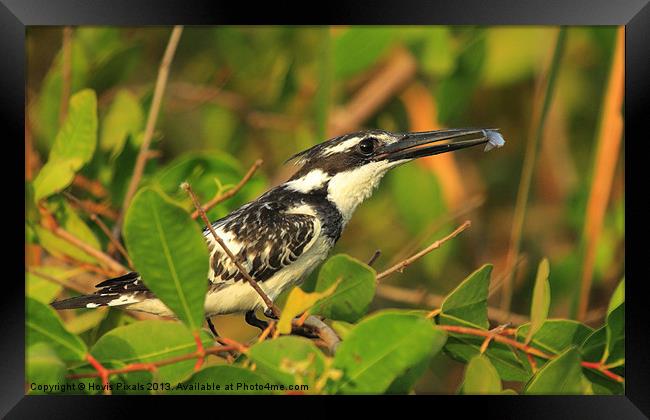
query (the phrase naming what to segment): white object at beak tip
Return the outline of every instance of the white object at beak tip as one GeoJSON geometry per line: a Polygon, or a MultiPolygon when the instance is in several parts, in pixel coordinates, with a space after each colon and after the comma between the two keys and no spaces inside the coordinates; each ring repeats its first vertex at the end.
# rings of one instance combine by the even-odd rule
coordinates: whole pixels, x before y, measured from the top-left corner
{"type": "Polygon", "coordinates": [[[505,143],[505,141],[501,134],[497,131],[489,130],[487,133],[488,142],[486,144],[484,150],[485,152],[489,151],[493,149],[502,147],[505,143]]]}

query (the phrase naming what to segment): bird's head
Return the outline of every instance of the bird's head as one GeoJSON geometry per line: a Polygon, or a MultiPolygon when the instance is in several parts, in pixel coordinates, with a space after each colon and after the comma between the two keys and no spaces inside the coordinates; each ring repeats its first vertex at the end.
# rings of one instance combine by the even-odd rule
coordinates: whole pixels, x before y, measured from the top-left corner
{"type": "Polygon", "coordinates": [[[446,129],[426,132],[406,133],[393,133],[381,130],[368,130],[348,134],[328,140],[299,153],[290,158],[302,166],[285,185],[288,189],[304,193],[325,193],[330,201],[336,204],[346,220],[350,217],[356,206],[369,196],[389,169],[417,158],[438,154],[478,145],[485,144],[485,151],[504,145],[504,139],[496,129],[446,129]]]}

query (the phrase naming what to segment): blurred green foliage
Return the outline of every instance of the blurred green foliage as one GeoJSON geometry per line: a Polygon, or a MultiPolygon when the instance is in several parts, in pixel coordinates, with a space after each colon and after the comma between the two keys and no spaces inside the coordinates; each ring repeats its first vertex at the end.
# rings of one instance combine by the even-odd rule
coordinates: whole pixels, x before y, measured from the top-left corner
{"type": "MultiPolygon", "coordinates": [[[[473,220],[471,229],[385,282],[444,295],[455,289],[463,278],[485,263],[493,263],[498,277],[504,266],[526,139],[529,135],[536,84],[553,49],[555,28],[550,27],[185,27],[174,59],[152,147],[160,154],[146,165],[143,185],[155,185],[188,211],[193,205],[177,185],[188,179],[203,202],[236,184],[254,161],[263,158],[264,165],[238,195],[209,211],[209,218],[219,218],[287,178],[295,168],[283,163],[290,155],[328,138],[337,110],[344,106],[403,48],[414,59],[416,70],[405,82],[423,84],[437,114],[428,116],[435,126],[472,126],[499,127],[507,141],[506,147],[488,154],[468,150],[455,155],[467,203],[480,200],[478,208],[449,203],[445,193],[450,188],[429,165],[412,164],[391,172],[373,198],[360,207],[334,250],[366,261],[377,248],[383,252],[374,268],[379,271],[451,231],[464,217],[473,220]]],[[[537,262],[547,255],[552,268],[548,282],[553,293],[548,318],[568,316],[571,301],[579,287],[582,261],[578,250],[592,177],[596,131],[614,44],[615,27],[571,27],[532,185],[521,249],[525,259],[517,271],[512,311],[527,315],[531,302],[537,262]]],[[[169,28],[78,27],[73,30],[71,73],[72,98],[83,98],[94,91],[99,122],[92,155],[73,162],[71,169],[105,186],[109,194],[101,200],[119,210],[141,142],[158,68],[169,34],[169,28]]],[[[55,164],[63,142],[74,147],[76,139],[65,135],[59,118],[62,92],[61,28],[31,27],[27,29],[28,127],[38,166],[55,164]]],[[[593,309],[605,308],[624,271],[624,166],[620,157],[598,249],[591,303],[593,309]]],[[[46,202],[66,230],[103,249],[107,239],[84,213],[77,213],[56,194],[46,202]]],[[[398,90],[360,122],[358,126],[410,132],[412,120],[398,90]]],[[[38,213],[31,208],[26,224],[26,241],[39,244],[51,255],[70,255],[88,263],[94,259],[62,241],[38,225],[38,213]]],[[[435,357],[437,381],[423,379],[417,389],[423,392],[450,392],[462,383],[455,362],[435,357]]],[[[607,341],[610,362],[617,362],[621,309],[598,318],[598,326],[605,316],[612,323],[590,342],[600,350],[607,341]]],[[[523,379],[531,372],[529,364],[518,361],[513,369],[507,351],[495,346],[487,356],[502,378],[523,379]]],[[[58,192],[73,180],[57,178],[52,185],[35,178],[26,181],[26,202],[58,192]]],[[[112,312],[82,328],[89,347],[105,332],[126,321],[112,312]]],[[[32,298],[42,302],[62,288],[43,287],[38,276],[29,277],[32,298]]],[[[459,345],[456,357],[477,366],[486,361],[459,345]]],[[[52,357],[53,348],[30,346],[30,351],[44,361],[52,357]]],[[[372,310],[406,304],[375,297],[372,310]]],[[[97,198],[73,185],[73,193],[83,199],[97,198]]],[[[471,390],[493,389],[493,385],[471,382],[471,390]]],[[[542,380],[527,387],[529,392],[544,391],[542,380]]],[[[69,339],[69,351],[78,352],[82,343],[69,339]]],[[[255,331],[242,326],[239,338],[250,337],[255,331]]],[[[575,359],[575,351],[567,350],[562,360],[575,359]]],[[[447,341],[448,351],[453,353],[455,337],[447,341]]],[[[497,304],[498,291],[485,300],[497,304]]],[[[534,337],[544,336],[547,320],[534,337]]]]}

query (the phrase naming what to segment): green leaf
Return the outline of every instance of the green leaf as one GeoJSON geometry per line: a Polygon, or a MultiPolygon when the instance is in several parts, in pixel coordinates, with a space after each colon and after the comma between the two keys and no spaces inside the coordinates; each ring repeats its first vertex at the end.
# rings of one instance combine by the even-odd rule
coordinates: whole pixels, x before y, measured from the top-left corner
{"type": "Polygon", "coordinates": [[[81,159],[77,158],[61,158],[56,160],[50,160],[41,168],[34,181],[34,199],[37,201],[55,193],[65,188],[70,185],[76,173],[83,165],[81,159]]]}
{"type": "Polygon", "coordinates": [[[485,329],[489,328],[489,323],[487,315],[487,301],[489,284],[492,267],[490,264],[486,264],[471,274],[445,298],[441,307],[440,324],[455,325],[466,323],[485,329]]]}
{"type": "Polygon", "coordinates": [[[606,328],[606,344],[605,351],[602,358],[603,363],[616,366],[624,364],[625,360],[625,303],[623,302],[608,314],[606,328]]]}
{"type": "Polygon", "coordinates": [[[623,278],[611,296],[610,301],[608,305],[607,314],[611,314],[617,307],[625,302],[625,279],[623,278]]]}
{"type": "Polygon", "coordinates": [[[109,54],[102,57],[89,75],[88,85],[99,92],[101,92],[115,85],[123,79],[132,71],[138,60],[142,49],[141,45],[132,45],[121,48],[117,48],[109,54]]]}
{"type": "Polygon", "coordinates": [[[98,325],[101,321],[105,319],[108,313],[108,307],[100,307],[93,310],[84,312],[79,314],[73,318],[66,321],[65,324],[66,328],[71,332],[75,334],[80,334],[98,325]]]}
{"type": "Polygon", "coordinates": [[[502,389],[501,380],[497,371],[490,361],[488,357],[484,355],[478,355],[471,359],[466,369],[465,376],[462,388],[464,394],[496,394],[501,393],[502,389]]]}
{"type": "Polygon", "coordinates": [[[32,385],[36,386],[61,384],[65,382],[65,365],[60,359],[50,345],[44,342],[40,342],[29,346],[27,349],[27,356],[25,365],[26,373],[26,381],[30,387],[28,389],[30,394],[44,394],[48,393],[43,390],[31,389],[32,385]]]}
{"type": "Polygon", "coordinates": [[[346,30],[339,36],[334,39],[333,58],[334,56],[334,73],[336,79],[344,79],[369,68],[379,60],[390,45],[392,41],[393,31],[388,28],[353,27],[346,30]]]}
{"type": "Polygon", "coordinates": [[[35,199],[37,201],[63,189],[71,183],[75,173],[91,160],[95,149],[97,138],[97,103],[94,90],[85,89],[75,94],[71,98],[67,117],[56,138],[50,153],[48,161],[39,173],[34,181],[35,199]]]}
{"type": "Polygon", "coordinates": [[[102,124],[100,140],[100,148],[105,151],[110,151],[112,156],[118,156],[122,151],[128,135],[135,136],[142,130],[144,118],[143,112],[137,98],[129,91],[125,89],[121,89],[117,93],[102,124]]]}
{"type": "Polygon", "coordinates": [[[318,275],[315,291],[322,292],[328,289],[338,281],[340,282],[333,293],[319,300],[309,312],[324,316],[325,318],[350,322],[356,322],[365,314],[374,296],[375,290],[375,270],[358,260],[347,255],[339,254],[328,259],[321,268],[318,275]]]}
{"type": "MultiPolygon", "coordinates": [[[[33,273],[29,272],[26,275],[26,296],[45,304],[51,303],[55,297],[59,294],[62,289],[62,286],[48,279],[33,273]]],[[[63,270],[57,267],[38,267],[39,273],[56,276],[58,274],[63,270]]]]}
{"type": "Polygon", "coordinates": [[[26,339],[28,346],[38,343],[45,342],[51,346],[64,361],[76,361],[84,359],[86,352],[86,346],[80,338],[65,329],[60,319],[52,308],[31,298],[26,298],[26,339]]]}
{"type": "Polygon", "coordinates": [[[92,230],[77,213],[77,211],[66,201],[61,198],[63,197],[57,197],[49,201],[54,205],[48,204],[48,208],[54,215],[59,224],[68,232],[94,248],[100,250],[101,246],[99,241],[92,230]]]}
{"type": "Polygon", "coordinates": [[[344,376],[337,385],[338,393],[381,393],[387,390],[394,380],[412,368],[439,351],[445,343],[446,333],[435,328],[429,320],[418,316],[401,313],[397,311],[384,311],[372,315],[361,321],[349,334],[346,340],[342,341],[335,355],[333,366],[344,371],[344,376]]]}
{"type": "Polygon", "coordinates": [[[548,259],[544,258],[540,263],[538,269],[533,293],[533,297],[531,307],[531,320],[529,330],[524,343],[528,344],[532,338],[542,326],[547,319],[550,303],[550,287],[548,278],[550,272],[548,259]]]}
{"type": "MultiPolygon", "coordinates": [[[[57,54],[41,85],[40,92],[29,111],[31,115],[30,121],[33,126],[37,143],[46,150],[50,150],[59,128],[59,120],[62,92],[62,51],[60,50],[57,54]]],[[[87,53],[82,44],[73,36],[72,49],[71,83],[72,93],[86,86],[86,80],[89,68],[87,53]]]]}
{"type": "Polygon", "coordinates": [[[596,362],[600,362],[603,356],[607,342],[607,326],[603,325],[602,327],[592,332],[585,340],[581,347],[582,356],[585,361],[596,362]]]}
{"type": "Polygon", "coordinates": [[[592,394],[599,395],[623,395],[625,391],[624,384],[618,382],[606,377],[603,375],[592,369],[583,368],[583,374],[585,378],[590,384],[592,394]]]}
{"type": "Polygon", "coordinates": [[[91,263],[97,261],[92,257],[67,241],[57,236],[50,231],[40,226],[34,226],[34,229],[38,238],[39,244],[49,253],[56,257],[60,257],[66,255],[74,258],[79,261],[91,263]]]}
{"type": "Polygon", "coordinates": [[[220,365],[206,367],[193,375],[190,379],[180,384],[171,392],[181,394],[224,395],[232,394],[236,395],[259,394],[272,394],[266,387],[270,381],[258,373],[241,367],[228,365],[220,365]]]}
{"type": "Polygon", "coordinates": [[[257,372],[283,385],[312,384],[323,374],[325,367],[325,358],[322,352],[309,340],[302,337],[290,336],[285,336],[272,340],[268,340],[252,345],[247,354],[248,358],[255,363],[257,372]]]}
{"type": "MultiPolygon", "coordinates": [[[[488,357],[500,376],[505,381],[527,381],[530,377],[532,373],[526,361],[519,357],[506,345],[493,341],[489,345],[485,355],[488,357]]],[[[447,354],[454,359],[463,362],[468,362],[481,353],[479,352],[485,338],[450,333],[444,349],[447,354]]]]}
{"type": "Polygon", "coordinates": [[[116,27],[106,27],[85,26],[75,28],[74,35],[75,40],[79,42],[88,55],[91,61],[96,61],[104,59],[114,53],[124,43],[120,35],[121,29],[116,27]]]}
{"type": "Polygon", "coordinates": [[[547,363],[532,377],[525,387],[524,394],[582,394],[582,369],[580,363],[580,355],[576,347],[572,347],[547,363]]]}
{"type": "Polygon", "coordinates": [[[331,324],[332,329],[333,329],[342,340],[345,340],[350,332],[354,328],[354,324],[343,321],[332,321],[331,324]]]}
{"type": "MultiPolygon", "coordinates": [[[[56,196],[47,203],[47,208],[52,212],[59,223],[65,230],[89,245],[99,250],[101,246],[94,233],[78,215],[70,205],[56,196]]],[[[50,253],[55,256],[67,255],[81,261],[92,263],[96,262],[95,258],[47,230],[39,226],[35,227],[41,245],[50,253]]]]}
{"type": "MultiPolygon", "coordinates": [[[[102,364],[116,361],[124,364],[152,362],[187,354],[196,350],[196,342],[192,333],[186,326],[178,322],[151,320],[146,320],[113,329],[99,339],[91,349],[91,354],[102,364]]],[[[156,376],[159,381],[170,382],[174,384],[187,378],[192,372],[197,359],[189,359],[183,361],[159,367],[156,376]]],[[[128,383],[149,382],[152,376],[148,373],[135,372],[124,375],[128,383]]],[[[212,344],[212,340],[207,333],[201,331],[201,340],[205,347],[212,344]]]]}
{"type": "Polygon", "coordinates": [[[207,273],[209,262],[207,245],[199,227],[185,210],[159,193],[149,188],[144,188],[136,194],[125,218],[124,229],[125,242],[134,264],[147,286],[151,290],[184,322],[193,330],[197,330],[201,327],[204,316],[204,302],[208,284],[207,273]]]}
{"type": "Polygon", "coordinates": [[[385,392],[387,394],[409,394],[413,389],[418,381],[422,378],[429,366],[434,355],[430,354],[426,357],[425,357],[415,365],[409,368],[402,374],[393,381],[385,392]]]}
{"type": "MultiPolygon", "coordinates": [[[[538,331],[533,337],[530,343],[535,347],[547,353],[558,354],[573,346],[581,346],[593,331],[593,329],[577,321],[565,319],[547,319],[540,327],[538,331]]],[[[517,337],[521,340],[529,335],[530,327],[530,322],[521,326],[517,330],[517,337]]]]}

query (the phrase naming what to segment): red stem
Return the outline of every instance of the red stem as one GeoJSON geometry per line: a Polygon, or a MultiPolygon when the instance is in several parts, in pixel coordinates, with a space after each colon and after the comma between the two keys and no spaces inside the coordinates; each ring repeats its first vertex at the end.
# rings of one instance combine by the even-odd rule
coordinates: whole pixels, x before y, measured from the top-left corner
{"type": "Polygon", "coordinates": [[[236,343],[236,345],[213,346],[208,348],[204,348],[202,343],[197,346],[197,350],[191,353],[186,354],[170,358],[148,363],[133,363],[117,369],[108,369],[103,366],[90,354],[86,354],[86,360],[95,368],[96,372],[73,374],[67,375],[66,378],[75,379],[100,377],[105,389],[105,393],[110,394],[108,378],[112,375],[140,371],[148,371],[153,372],[162,366],[196,358],[201,362],[196,364],[200,367],[206,356],[210,354],[214,354],[231,351],[245,351],[247,347],[230,339],[229,341],[236,343]]]}
{"type": "Polygon", "coordinates": [[[86,358],[88,361],[97,371],[98,376],[101,378],[103,389],[104,394],[109,395],[111,394],[109,380],[109,370],[104,367],[89,353],[87,353],[86,358]]]}
{"type": "MultiPolygon", "coordinates": [[[[530,346],[512,339],[497,334],[492,337],[493,340],[512,346],[526,353],[530,360],[532,355],[546,359],[551,359],[555,357],[554,355],[550,355],[530,346]]],[[[493,334],[489,331],[477,329],[458,326],[444,325],[437,325],[438,328],[451,332],[470,335],[480,336],[488,338],[493,334]]],[[[589,362],[581,362],[581,365],[586,368],[597,370],[607,377],[620,383],[624,383],[624,378],[612,372],[599,363],[589,362]]],[[[512,331],[504,331],[505,334],[510,334],[512,331]]]]}
{"type": "Polygon", "coordinates": [[[206,354],[205,349],[200,338],[199,332],[195,330],[194,334],[194,338],[196,342],[197,348],[196,352],[197,358],[197,359],[196,363],[194,367],[194,371],[197,372],[201,367],[205,359],[206,354]]]}

